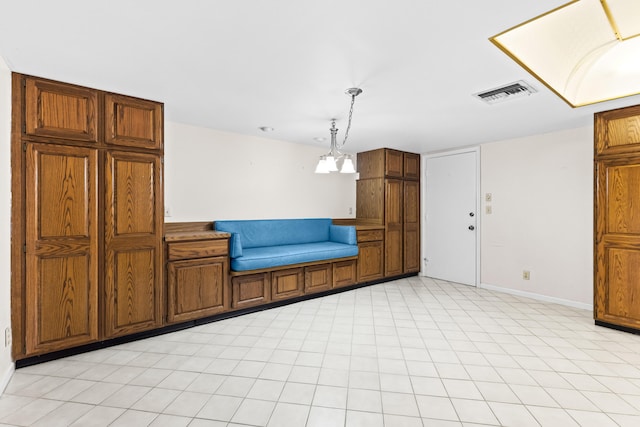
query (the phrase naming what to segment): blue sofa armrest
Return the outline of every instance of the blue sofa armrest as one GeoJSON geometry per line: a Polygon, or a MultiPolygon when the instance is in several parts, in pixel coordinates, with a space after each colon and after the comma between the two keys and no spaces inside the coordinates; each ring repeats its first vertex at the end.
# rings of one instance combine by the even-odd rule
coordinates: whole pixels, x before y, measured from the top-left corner
{"type": "Polygon", "coordinates": [[[329,240],[333,242],[346,244],[353,245],[357,245],[356,231],[355,226],[348,226],[330,225],[329,230],[329,240]]]}
{"type": "Polygon", "coordinates": [[[243,250],[241,241],[241,237],[239,233],[232,232],[231,234],[229,246],[229,254],[230,258],[237,258],[243,256],[243,250]]]}

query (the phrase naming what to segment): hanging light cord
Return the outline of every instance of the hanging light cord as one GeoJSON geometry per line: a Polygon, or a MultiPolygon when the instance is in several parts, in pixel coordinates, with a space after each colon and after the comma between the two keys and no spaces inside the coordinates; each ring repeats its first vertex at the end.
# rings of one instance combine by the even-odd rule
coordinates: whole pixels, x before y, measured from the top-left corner
{"type": "Polygon", "coordinates": [[[356,96],[355,94],[352,94],[352,96],[350,108],[349,112],[347,130],[346,128],[344,139],[342,143],[338,148],[337,146],[338,149],[342,148],[346,144],[348,137],[352,119],[353,111],[354,104],[356,96]]]}

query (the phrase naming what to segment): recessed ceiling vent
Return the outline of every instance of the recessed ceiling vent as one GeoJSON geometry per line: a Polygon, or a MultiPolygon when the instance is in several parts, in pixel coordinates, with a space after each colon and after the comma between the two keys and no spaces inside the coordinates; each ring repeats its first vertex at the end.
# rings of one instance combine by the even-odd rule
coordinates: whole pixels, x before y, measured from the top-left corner
{"type": "Polygon", "coordinates": [[[474,94],[473,96],[489,104],[493,104],[502,102],[513,99],[519,98],[530,95],[537,92],[532,86],[523,81],[518,81],[504,86],[474,94]]]}

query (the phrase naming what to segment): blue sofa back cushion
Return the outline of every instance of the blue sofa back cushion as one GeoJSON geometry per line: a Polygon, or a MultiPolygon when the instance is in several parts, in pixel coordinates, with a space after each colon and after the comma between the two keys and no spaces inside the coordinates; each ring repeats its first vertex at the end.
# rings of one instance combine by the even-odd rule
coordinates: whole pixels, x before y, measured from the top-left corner
{"type": "Polygon", "coordinates": [[[332,222],[330,218],[308,218],[303,219],[246,220],[231,220],[215,221],[215,230],[241,234],[241,247],[243,251],[247,249],[268,246],[293,245],[304,243],[322,242],[330,240],[329,232],[332,222]]]}

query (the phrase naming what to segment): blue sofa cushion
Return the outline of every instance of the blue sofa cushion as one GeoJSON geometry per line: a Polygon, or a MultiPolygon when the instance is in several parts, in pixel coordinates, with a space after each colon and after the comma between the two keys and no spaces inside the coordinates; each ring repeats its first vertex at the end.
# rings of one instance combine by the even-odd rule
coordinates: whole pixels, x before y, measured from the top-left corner
{"type": "Polygon", "coordinates": [[[243,256],[231,259],[231,269],[235,271],[242,271],[267,268],[286,265],[330,259],[354,256],[358,255],[358,249],[357,245],[348,245],[340,243],[326,241],[312,243],[249,248],[243,248],[243,256]]]}
{"type": "Polygon", "coordinates": [[[331,225],[329,228],[329,240],[333,242],[342,243],[350,245],[357,245],[357,237],[355,227],[351,226],[343,226],[331,225]]]}
{"type": "Polygon", "coordinates": [[[231,258],[235,258],[243,255],[243,250],[241,241],[241,237],[239,233],[231,233],[230,241],[229,244],[230,252],[229,254],[231,258]]]}
{"type": "Polygon", "coordinates": [[[329,228],[332,223],[331,218],[314,218],[310,219],[286,219],[264,220],[241,220],[215,221],[215,230],[241,234],[241,249],[246,249],[258,247],[274,246],[329,241],[329,228]]]}

